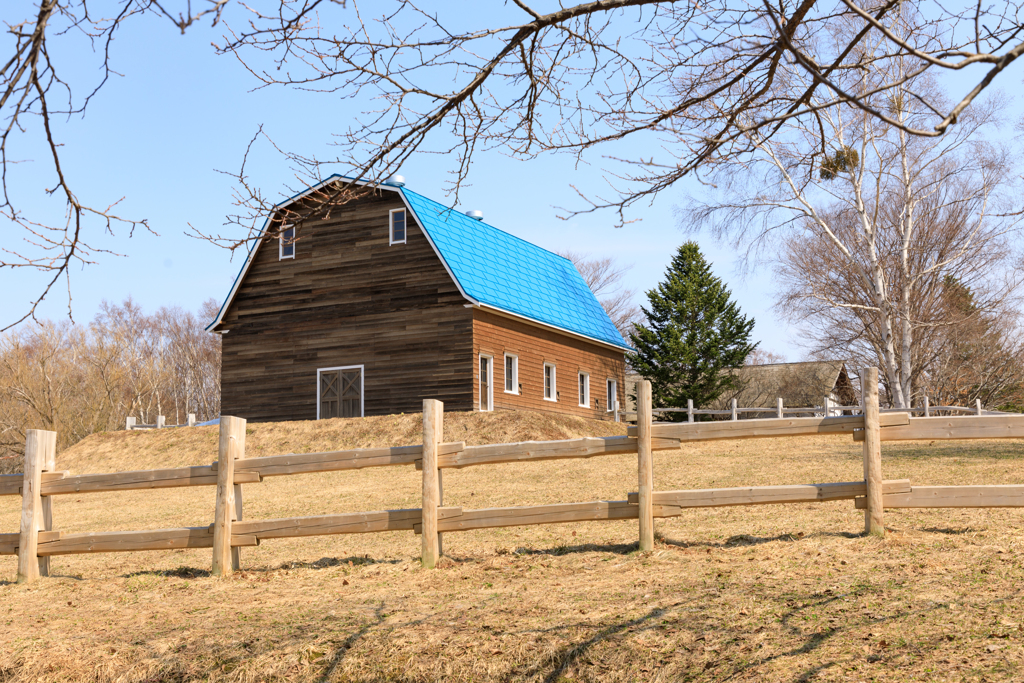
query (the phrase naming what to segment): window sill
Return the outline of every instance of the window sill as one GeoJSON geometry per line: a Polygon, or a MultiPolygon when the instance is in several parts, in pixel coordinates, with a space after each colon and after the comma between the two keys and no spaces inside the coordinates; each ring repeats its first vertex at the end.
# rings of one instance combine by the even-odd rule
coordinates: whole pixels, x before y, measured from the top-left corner
{"type": "Polygon", "coordinates": [[[504,391],[503,393],[511,395],[519,395],[519,392],[515,391],[511,391],[505,390],[504,391]]]}
{"type": "Polygon", "coordinates": [[[543,400],[545,401],[552,402],[557,402],[557,399],[554,399],[545,397],[543,400]]]}

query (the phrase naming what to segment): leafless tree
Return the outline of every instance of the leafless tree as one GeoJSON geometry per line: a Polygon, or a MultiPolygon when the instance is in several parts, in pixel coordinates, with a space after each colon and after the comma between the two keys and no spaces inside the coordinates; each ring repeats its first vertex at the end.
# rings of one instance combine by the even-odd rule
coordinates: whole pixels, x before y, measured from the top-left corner
{"type": "Polygon", "coordinates": [[[765,349],[759,346],[746,357],[745,365],[770,365],[784,363],[787,361],[784,356],[771,350],[765,349]]]}
{"type": "Polygon", "coordinates": [[[20,230],[0,248],[0,269],[26,270],[45,273],[45,282],[23,316],[0,326],[0,333],[29,318],[35,319],[38,307],[62,280],[66,283],[70,306],[70,267],[94,263],[97,255],[115,253],[95,246],[97,232],[111,233],[120,225],[130,236],[136,228],[150,229],[146,220],[124,217],[116,211],[122,197],[82,199],[74,189],[79,183],[67,172],[62,161],[65,142],[57,137],[54,124],[61,118],[84,114],[90,103],[115,72],[112,62],[113,39],[118,31],[131,30],[132,21],[144,15],[159,15],[169,20],[181,32],[208,14],[215,24],[228,0],[209,0],[193,13],[190,0],[180,4],[185,11],[176,15],[157,0],[123,0],[102,6],[88,0],[38,0],[34,14],[17,23],[6,23],[7,55],[0,72],[0,216],[20,230]],[[23,209],[30,202],[14,180],[19,163],[26,161],[12,154],[27,147],[45,153],[53,181],[45,189],[46,195],[59,197],[65,204],[64,221],[53,223],[23,209]],[[99,78],[93,83],[76,83],[65,78],[65,70],[74,71],[70,63],[80,61],[84,56],[49,44],[53,40],[67,42],[81,38],[90,44],[99,68],[99,78]]]}
{"type": "MultiPolygon", "coordinates": [[[[880,323],[876,296],[858,268],[851,268],[849,260],[837,250],[830,236],[819,232],[805,233],[783,246],[776,271],[779,288],[778,312],[801,327],[805,343],[815,357],[851,360],[851,368],[878,364],[893,370],[882,374],[886,393],[895,403],[897,387],[904,392],[905,405],[919,404],[923,395],[950,405],[950,392],[936,390],[959,364],[961,371],[981,359],[966,356],[958,339],[995,339],[987,333],[992,319],[1003,321],[1001,339],[1008,339],[1016,326],[1017,284],[1012,271],[1018,253],[999,232],[998,222],[979,232],[963,213],[972,203],[967,196],[974,191],[953,177],[947,186],[932,199],[917,206],[915,233],[904,254],[898,222],[892,214],[900,205],[899,199],[890,197],[878,232],[876,265],[882,272],[891,324],[880,323]],[[969,309],[949,305],[951,283],[977,291],[977,305],[969,309]]],[[[848,244],[856,242],[860,224],[850,211],[839,215],[823,213],[837,236],[848,244]]],[[[978,396],[960,396],[965,406],[978,396]]],[[[868,265],[863,252],[857,252],[862,266],[868,265]]],[[[992,394],[980,385],[976,388],[988,396],[992,394]]],[[[1003,375],[1010,382],[1016,372],[1003,375]]]]}
{"type": "MultiPolygon", "coordinates": [[[[751,136],[752,153],[744,163],[717,170],[721,191],[714,199],[695,201],[688,216],[695,224],[780,256],[781,310],[820,334],[819,351],[842,349],[836,353],[847,357],[850,345],[865,344],[880,367],[890,398],[896,407],[912,406],[915,382],[929,365],[927,337],[934,328],[951,322],[937,305],[943,282],[950,276],[972,288],[980,311],[990,312],[1016,294],[1020,283],[1012,269],[1019,262],[1014,237],[1020,225],[1022,208],[1011,149],[985,141],[986,134],[1003,119],[998,98],[973,105],[943,137],[915,137],[909,134],[934,115],[929,103],[944,103],[941,91],[928,75],[916,75],[904,57],[882,59],[889,47],[886,36],[877,33],[861,43],[862,67],[844,74],[844,89],[858,94],[859,102],[888,112],[884,120],[851,103],[821,110],[814,120],[788,120],[772,140],[751,136]],[[896,81],[901,84],[881,91],[879,85],[896,81]]],[[[918,18],[901,9],[900,35],[916,35],[918,18]]],[[[779,86],[802,91],[807,84],[796,81],[779,86]]],[[[834,32],[843,36],[855,28],[838,24],[834,32]]]]}
{"type": "MultiPolygon", "coordinates": [[[[299,186],[314,185],[339,166],[358,179],[381,182],[416,152],[443,152],[450,160],[455,201],[477,153],[494,149],[521,159],[561,151],[589,164],[592,148],[606,168],[611,192],[605,197],[580,187],[581,201],[568,215],[608,208],[618,212],[620,224],[630,220],[629,208],[656,195],[691,173],[735,163],[799,122],[810,131],[819,119],[853,107],[875,123],[918,136],[939,137],[961,124],[973,103],[1024,50],[1020,3],[927,5],[910,24],[907,20],[923,3],[894,0],[765,3],[742,0],[679,3],[668,0],[595,0],[550,8],[520,0],[497,10],[487,25],[469,25],[459,3],[430,5],[404,0],[366,4],[336,0],[271,0],[244,5],[216,49],[239,58],[260,87],[285,86],[356,101],[366,113],[347,130],[338,131],[338,154],[328,157],[283,150],[299,186]],[[917,86],[923,73],[963,73],[970,85],[950,103],[917,86]],[[910,121],[887,106],[896,91],[921,114],[910,121]],[[865,88],[850,87],[863,68],[885,75],[865,88]],[[893,60],[905,65],[898,73],[886,68],[893,60]]],[[[86,0],[40,0],[36,14],[8,27],[8,57],[0,73],[0,108],[5,124],[2,140],[3,213],[23,229],[23,248],[7,247],[2,267],[38,269],[52,276],[40,299],[68,274],[70,264],[94,259],[88,236],[123,221],[134,227],[145,223],[119,217],[106,199],[96,207],[78,196],[61,163],[62,147],[49,126],[53,116],[83,112],[112,72],[112,38],[142,16],[155,13],[183,32],[205,17],[217,26],[231,0],[212,0],[194,5],[188,0],[118,0],[107,18],[97,19],[86,0]],[[7,182],[16,169],[7,154],[14,136],[33,136],[48,151],[55,180],[51,191],[60,194],[68,206],[67,223],[51,224],[23,213],[7,182]],[[92,40],[101,69],[98,83],[82,84],[64,80],[47,42],[74,34],[92,40]],[[25,126],[27,119],[39,119],[41,126],[25,126]]],[[[231,235],[198,234],[235,249],[261,233],[264,218],[279,193],[252,187],[243,162],[237,172],[239,212],[229,218],[247,229],[231,235]]],[[[314,214],[349,189],[326,189],[314,214]]],[[[816,141],[823,154],[830,139],[816,141]]]]}
{"type": "Polygon", "coordinates": [[[588,286],[598,299],[607,314],[624,338],[628,339],[628,334],[636,323],[642,319],[642,313],[635,301],[636,290],[624,287],[623,282],[625,275],[632,266],[619,264],[611,257],[595,258],[581,252],[566,250],[557,253],[573,262],[588,286]]]}
{"type": "Polygon", "coordinates": [[[1024,406],[1024,366],[1020,363],[1024,353],[1024,331],[1021,327],[1019,307],[1009,304],[990,312],[979,310],[973,291],[950,277],[944,284],[943,303],[949,311],[947,317],[956,322],[939,327],[931,342],[935,346],[934,360],[923,377],[921,390],[937,405],[972,405],[979,398],[984,405],[1002,409],[1021,410],[1024,406]]]}
{"type": "Polygon", "coordinates": [[[219,415],[220,336],[206,332],[203,324],[215,314],[216,304],[211,300],[204,304],[198,316],[172,307],[147,316],[130,298],[120,305],[105,303],[91,325],[75,325],[71,321],[27,323],[0,336],[0,458],[21,454],[26,429],[38,428],[56,431],[60,450],[95,432],[123,428],[126,416],[140,417],[142,422],[154,422],[158,414],[165,414],[179,424],[188,412],[196,413],[200,422],[219,415]]]}

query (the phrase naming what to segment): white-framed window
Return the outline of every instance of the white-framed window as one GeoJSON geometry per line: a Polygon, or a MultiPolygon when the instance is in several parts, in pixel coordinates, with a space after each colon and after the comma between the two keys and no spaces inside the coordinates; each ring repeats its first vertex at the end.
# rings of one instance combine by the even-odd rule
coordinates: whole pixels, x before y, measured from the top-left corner
{"type": "Polygon", "coordinates": [[[556,383],[556,366],[551,363],[544,363],[543,367],[544,387],[544,392],[543,399],[549,401],[557,401],[558,393],[556,383]]]}
{"type": "Polygon", "coordinates": [[[504,393],[519,394],[518,367],[518,356],[506,353],[504,355],[504,393]]]}
{"type": "Polygon", "coordinates": [[[480,411],[489,411],[493,410],[493,357],[481,354],[479,357],[479,390],[478,403],[480,411]]]}
{"type": "Polygon", "coordinates": [[[363,365],[351,365],[317,369],[317,419],[328,419],[338,417],[364,417],[364,398],[363,365]]]}
{"type": "Polygon", "coordinates": [[[616,410],[617,402],[617,380],[610,378],[607,379],[606,398],[607,404],[606,409],[608,413],[616,410]]]}
{"type": "Polygon", "coordinates": [[[407,215],[405,209],[395,209],[390,211],[389,218],[389,225],[390,245],[406,243],[407,231],[407,215]]]}
{"type": "Polygon", "coordinates": [[[580,371],[578,376],[579,394],[579,406],[584,407],[590,407],[589,380],[589,373],[580,371]]]}
{"type": "Polygon", "coordinates": [[[279,260],[295,257],[295,229],[294,225],[284,225],[279,238],[279,260]]]}

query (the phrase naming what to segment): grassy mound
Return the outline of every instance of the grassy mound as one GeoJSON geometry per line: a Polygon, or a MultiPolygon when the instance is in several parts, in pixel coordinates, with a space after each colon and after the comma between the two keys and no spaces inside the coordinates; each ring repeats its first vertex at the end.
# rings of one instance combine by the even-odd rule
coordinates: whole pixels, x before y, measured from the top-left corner
{"type": "MultiPolygon", "coordinates": [[[[77,472],[108,472],[208,464],[217,458],[218,426],[157,430],[104,432],[91,435],[58,456],[58,468],[77,472]]],[[[247,427],[246,452],[248,457],[361,448],[413,445],[422,442],[422,417],[420,413],[376,417],[266,423],[253,423],[247,427]]],[[[593,420],[572,416],[524,411],[502,411],[490,413],[464,412],[445,413],[445,441],[463,441],[470,445],[536,440],[540,441],[625,434],[626,424],[593,420]]]]}

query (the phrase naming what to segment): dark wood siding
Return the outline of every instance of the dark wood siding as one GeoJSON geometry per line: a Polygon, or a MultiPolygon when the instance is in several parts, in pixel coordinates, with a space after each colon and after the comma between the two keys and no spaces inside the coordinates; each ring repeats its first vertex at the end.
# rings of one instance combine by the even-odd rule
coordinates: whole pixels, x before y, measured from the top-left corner
{"type": "Polygon", "coordinates": [[[389,245],[389,210],[405,206],[393,192],[385,191],[378,195],[362,198],[333,211],[329,219],[307,222],[298,228],[295,259],[279,260],[277,240],[262,244],[219,329],[230,331],[223,336],[222,387],[222,412],[255,421],[310,419],[317,417],[317,369],[364,365],[364,407],[366,415],[421,411],[423,397],[441,399],[449,410],[471,410],[473,386],[472,312],[412,216],[408,216],[407,244],[389,245]]]}
{"type": "MultiPolygon", "coordinates": [[[[607,411],[606,379],[616,379],[619,405],[624,407],[624,354],[619,351],[524,322],[476,309],[473,318],[473,350],[475,359],[481,354],[493,356],[493,409],[522,409],[573,414],[594,419],[614,420],[614,413],[607,411]],[[520,394],[505,393],[504,357],[506,353],[518,356],[518,384],[522,386],[520,394]],[[555,402],[544,400],[544,362],[556,365],[556,386],[559,396],[555,402]],[[590,374],[590,407],[579,406],[578,378],[581,371],[590,374]]],[[[479,395],[479,369],[475,369],[473,381],[474,399],[479,395]]]]}

